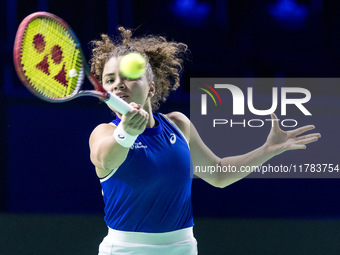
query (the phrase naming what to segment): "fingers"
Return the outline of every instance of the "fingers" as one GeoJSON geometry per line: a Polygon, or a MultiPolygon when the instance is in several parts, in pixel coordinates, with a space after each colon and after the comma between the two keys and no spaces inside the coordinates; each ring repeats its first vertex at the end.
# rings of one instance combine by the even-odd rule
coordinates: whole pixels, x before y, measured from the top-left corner
{"type": "Polygon", "coordinates": [[[302,149],[306,149],[306,144],[312,143],[318,141],[318,140],[321,136],[321,134],[319,133],[313,133],[315,134],[311,134],[303,136],[298,137],[294,143],[290,146],[290,150],[302,149]]]}
{"type": "Polygon", "coordinates": [[[297,139],[295,140],[299,141],[311,138],[315,138],[317,139],[321,137],[321,134],[319,133],[312,133],[314,134],[310,134],[302,136],[297,137],[297,139]]]}
{"type": "Polygon", "coordinates": [[[279,120],[275,113],[272,113],[270,114],[271,116],[272,121],[273,119],[272,124],[273,122],[272,127],[273,128],[277,130],[281,130],[279,124],[279,120]]]}
{"type": "Polygon", "coordinates": [[[277,125],[275,126],[279,127],[278,120],[279,120],[275,113],[272,113],[270,114],[271,118],[272,119],[274,124],[273,125],[273,126],[277,125]]]}
{"type": "Polygon", "coordinates": [[[133,119],[136,121],[143,115],[146,114],[143,112],[145,112],[142,108],[141,110],[141,105],[137,104],[133,102],[129,104],[134,108],[129,111],[129,112],[125,114],[125,118],[123,118],[127,121],[129,121],[133,119]],[[143,111],[141,111],[142,109],[143,111]]]}
{"type": "Polygon", "coordinates": [[[289,149],[291,150],[306,149],[306,145],[292,144],[294,145],[291,145],[289,149]]]}
{"type": "Polygon", "coordinates": [[[318,137],[311,137],[303,139],[296,141],[295,145],[296,144],[310,144],[308,143],[316,142],[318,139],[318,137]]]}
{"type": "Polygon", "coordinates": [[[144,130],[147,124],[149,118],[149,114],[145,111],[143,110],[140,115],[138,115],[139,118],[136,117],[135,121],[134,119],[134,125],[131,125],[131,127],[133,127],[139,130],[139,129],[143,129],[144,130]]]}
{"type": "Polygon", "coordinates": [[[145,110],[141,109],[137,110],[137,109],[126,114],[126,119],[125,117],[124,122],[128,125],[133,128],[137,128],[141,125],[146,124],[147,120],[148,122],[149,115],[145,110]]]}
{"type": "Polygon", "coordinates": [[[274,112],[270,114],[272,119],[278,119],[275,113],[274,112]]]}
{"type": "Polygon", "coordinates": [[[307,125],[291,131],[290,132],[292,136],[297,136],[308,131],[315,129],[315,126],[313,125],[307,125]]]}
{"type": "Polygon", "coordinates": [[[134,108],[138,110],[141,108],[141,105],[133,102],[129,104],[134,108]]]}
{"type": "Polygon", "coordinates": [[[124,130],[128,133],[132,135],[137,135],[142,133],[145,129],[149,119],[149,114],[145,110],[141,108],[141,105],[134,103],[130,103],[130,104],[133,108],[133,109],[129,111],[129,112],[122,116],[122,121],[124,130]]]}

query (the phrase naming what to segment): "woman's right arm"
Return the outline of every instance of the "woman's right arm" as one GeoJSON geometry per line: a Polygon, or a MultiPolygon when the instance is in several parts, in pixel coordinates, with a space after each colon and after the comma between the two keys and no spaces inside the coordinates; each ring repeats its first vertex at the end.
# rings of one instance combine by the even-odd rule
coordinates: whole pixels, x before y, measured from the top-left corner
{"type": "MultiPolygon", "coordinates": [[[[114,132],[117,127],[110,124],[99,124],[93,131],[90,137],[89,143],[90,147],[90,157],[92,162],[95,166],[97,175],[100,179],[108,175],[113,171],[117,169],[125,160],[129,151],[130,147],[125,147],[117,142],[114,136],[114,132]]],[[[149,116],[143,109],[136,107],[121,118],[122,119],[121,123],[124,129],[128,134],[133,135],[138,135],[142,133],[145,129],[147,121],[149,116]]]]}
{"type": "Polygon", "coordinates": [[[92,162],[95,166],[97,175],[99,178],[103,178],[119,167],[125,160],[128,153],[129,149],[118,144],[113,135],[114,130],[118,127],[108,124],[101,124],[94,129],[90,137],[90,157],[92,162]]]}

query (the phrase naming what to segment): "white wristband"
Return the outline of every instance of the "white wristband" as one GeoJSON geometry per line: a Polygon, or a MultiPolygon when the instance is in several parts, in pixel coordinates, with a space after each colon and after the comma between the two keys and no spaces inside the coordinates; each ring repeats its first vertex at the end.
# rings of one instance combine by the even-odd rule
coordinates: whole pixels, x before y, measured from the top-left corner
{"type": "Polygon", "coordinates": [[[122,146],[127,148],[131,147],[134,143],[138,136],[137,134],[136,136],[128,134],[123,128],[121,121],[115,130],[113,134],[116,141],[122,146]]]}

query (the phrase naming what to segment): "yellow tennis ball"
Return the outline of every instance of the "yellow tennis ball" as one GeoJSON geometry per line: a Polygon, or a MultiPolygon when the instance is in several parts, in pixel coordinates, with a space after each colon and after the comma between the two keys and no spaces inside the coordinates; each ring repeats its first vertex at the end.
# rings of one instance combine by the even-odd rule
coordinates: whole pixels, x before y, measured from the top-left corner
{"type": "Polygon", "coordinates": [[[122,74],[126,77],[132,79],[137,79],[141,77],[144,73],[146,70],[146,60],[141,54],[134,52],[126,55],[122,57],[119,67],[122,74]]]}

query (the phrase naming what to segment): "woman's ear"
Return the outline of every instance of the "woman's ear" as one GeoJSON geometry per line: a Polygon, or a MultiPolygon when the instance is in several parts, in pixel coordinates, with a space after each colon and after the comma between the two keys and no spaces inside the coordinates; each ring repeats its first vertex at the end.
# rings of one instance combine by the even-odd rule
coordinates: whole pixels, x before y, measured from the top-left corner
{"type": "Polygon", "coordinates": [[[155,93],[155,83],[153,82],[151,82],[149,88],[149,97],[153,97],[155,93]]]}

